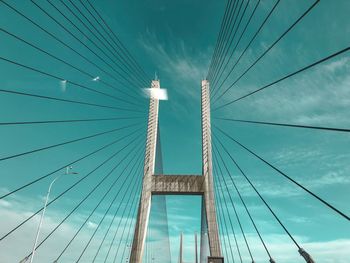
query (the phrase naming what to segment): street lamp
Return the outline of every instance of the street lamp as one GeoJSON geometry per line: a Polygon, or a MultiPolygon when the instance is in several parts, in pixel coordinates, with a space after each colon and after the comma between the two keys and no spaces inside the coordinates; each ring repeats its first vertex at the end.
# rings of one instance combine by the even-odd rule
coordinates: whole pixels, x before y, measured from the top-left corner
{"type": "Polygon", "coordinates": [[[29,257],[30,256],[30,263],[32,263],[33,262],[40,233],[45,213],[49,198],[50,193],[53,185],[58,179],[64,175],[75,174],[79,174],[76,172],[71,171],[73,167],[71,166],[67,166],[64,173],[60,174],[52,180],[52,181],[49,186],[45,200],[45,201],[39,224],[37,231],[35,240],[31,255],[28,256],[19,262],[22,263],[23,263],[27,261],[29,257]]]}

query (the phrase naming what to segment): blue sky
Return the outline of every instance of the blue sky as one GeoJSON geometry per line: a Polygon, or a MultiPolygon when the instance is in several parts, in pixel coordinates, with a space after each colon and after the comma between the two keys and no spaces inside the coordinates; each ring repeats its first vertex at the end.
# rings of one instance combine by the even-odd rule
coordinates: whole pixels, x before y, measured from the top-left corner
{"type": "MultiPolygon", "coordinates": [[[[170,100],[160,102],[160,121],[164,174],[201,174],[200,82],[206,75],[217,37],[225,6],[225,1],[117,0],[91,1],[150,77],[157,72],[162,86],[168,90],[170,100]]],[[[146,114],[132,113],[18,96],[1,92],[0,97],[0,122],[34,120],[120,117],[141,115],[142,119],[95,122],[0,127],[1,145],[0,153],[2,157],[132,124],[140,125],[103,136],[0,162],[0,194],[4,194],[75,159],[139,128],[145,130],[146,114]]],[[[347,134],[231,123],[213,119],[213,122],[263,157],[344,212],[350,214],[349,200],[350,172],[349,138],[347,134]]],[[[350,56],[346,53],[250,97],[213,113],[213,117],[222,117],[336,127],[350,127],[349,117],[350,95],[349,82],[350,56]]],[[[221,135],[223,141],[302,246],[310,252],[318,263],[345,263],[349,257],[350,229],[346,221],[291,184],[221,135]]],[[[321,2],[243,78],[228,92],[216,106],[229,101],[348,46],[350,33],[349,18],[350,3],[346,0],[326,1],[321,2]]],[[[128,104],[80,89],[70,84],[62,91],[59,81],[13,65],[1,60],[1,89],[18,91],[131,108],[128,104]]],[[[275,259],[279,262],[303,262],[296,249],[227,157],[224,157],[275,259]]],[[[69,50],[1,3],[0,8],[0,27],[46,50],[121,88],[126,88],[69,50]]],[[[99,82],[94,81],[0,31],[0,52],[1,56],[83,84],[101,91],[121,96],[99,82]]],[[[280,3],[262,31],[253,43],[226,83],[231,83],[287,28],[314,2],[286,0],[280,3]]],[[[196,197],[183,197],[173,196],[167,198],[170,238],[173,262],[177,262],[179,235],[184,232],[186,262],[193,262],[193,233],[199,230],[200,199],[196,197]]],[[[50,180],[46,179],[8,198],[0,200],[1,234],[5,233],[39,208],[50,180]]],[[[47,262],[59,253],[72,235],[75,227],[81,224],[114,180],[111,176],[89,199],[38,252],[37,262],[47,262]]],[[[49,208],[43,230],[44,237],[122,157],[122,153],[49,208]]],[[[52,193],[53,198],[70,185],[81,178],[120,148],[129,145],[125,152],[135,149],[141,165],[143,149],[141,131],[90,158],[73,165],[79,175],[58,181],[52,193]]],[[[10,1],[13,6],[96,63],[103,65],[93,54],[65,32],[29,1],[10,1]]],[[[4,256],[4,262],[16,262],[30,251],[38,219],[34,218],[0,245],[0,254],[4,256]]],[[[97,225],[113,196],[113,191],[90,219],[83,230],[64,256],[66,261],[74,260],[97,225]]],[[[254,255],[257,262],[266,262],[267,258],[231,184],[229,184],[250,243],[254,246],[254,255]]],[[[271,0],[263,0],[259,5],[254,18],[236,51],[235,58],[241,53],[275,2],[271,0]]],[[[45,1],[36,2],[65,25],[87,46],[94,46],[45,1]]],[[[113,216],[111,211],[91,245],[90,251],[97,247],[113,216]]],[[[85,34],[90,34],[65,8],[60,2],[53,1],[85,34]]],[[[248,259],[248,253],[244,249],[242,236],[238,235],[244,258],[248,259]]],[[[112,174],[119,175],[127,165],[125,161],[112,174]]],[[[140,97],[142,109],[147,110],[147,100],[140,97]]],[[[256,2],[250,1],[247,11],[251,12],[256,2]]],[[[133,172],[126,169],[123,179],[133,172]]],[[[95,253],[87,252],[86,259],[95,253]]],[[[121,216],[123,206],[116,217],[121,216]]],[[[127,87],[128,92],[136,87],[127,87]]],[[[116,201],[121,202],[122,194],[116,201]]]]}

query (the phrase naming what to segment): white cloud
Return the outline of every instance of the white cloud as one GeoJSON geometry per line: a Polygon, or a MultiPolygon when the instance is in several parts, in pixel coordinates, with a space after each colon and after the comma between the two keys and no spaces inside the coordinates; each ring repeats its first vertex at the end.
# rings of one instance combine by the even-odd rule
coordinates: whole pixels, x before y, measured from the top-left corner
{"type": "Polygon", "coordinates": [[[87,223],[87,227],[90,229],[95,229],[98,225],[96,223],[89,221],[87,223]]]}
{"type": "Polygon", "coordinates": [[[5,207],[6,208],[11,207],[11,203],[5,200],[0,200],[0,207],[5,207]]]}
{"type": "MultiPolygon", "coordinates": [[[[39,222],[40,214],[21,227],[17,231],[1,242],[0,247],[0,262],[18,262],[31,252],[36,232],[39,222]]],[[[52,262],[59,254],[68,243],[88,215],[78,213],[61,225],[61,226],[36,252],[35,262],[40,263],[52,262]]],[[[34,209],[29,205],[13,201],[7,201],[0,204],[7,204],[0,206],[0,216],[1,220],[0,229],[1,236],[8,232],[12,228],[32,214],[34,209]]],[[[72,243],[61,259],[61,262],[75,262],[79,256],[90,237],[97,226],[91,219],[86,225],[77,237],[72,243]]],[[[49,207],[45,216],[40,235],[39,242],[57,226],[68,211],[57,210],[53,207],[49,207]]],[[[105,232],[100,229],[82,259],[82,263],[89,259],[93,258],[105,232]]],[[[106,253],[110,245],[112,237],[121,218],[117,217],[113,226],[95,263],[103,262],[106,253]]],[[[117,243],[121,238],[122,230],[127,220],[132,223],[134,219],[123,218],[121,225],[116,237],[117,243]]],[[[105,218],[110,222],[112,214],[105,218]]],[[[100,219],[101,215],[97,214],[93,217],[100,219]]],[[[28,204],[32,204],[29,198],[28,204]]],[[[125,243],[125,235],[122,242],[125,243]]],[[[125,248],[123,245],[121,251],[125,248]]],[[[114,256],[114,250],[111,256],[114,256]]]]}
{"type": "MultiPolygon", "coordinates": [[[[313,258],[317,263],[347,263],[350,255],[348,248],[350,244],[350,239],[341,239],[317,242],[315,241],[310,241],[305,237],[299,236],[295,237],[297,241],[313,258]]],[[[284,235],[275,234],[263,235],[263,238],[272,256],[276,262],[293,263],[301,262],[302,263],[306,261],[299,255],[297,247],[284,235]]],[[[248,243],[250,247],[255,261],[258,262],[268,262],[268,257],[262,245],[260,240],[256,235],[248,234],[247,237],[248,243]]],[[[250,258],[244,243],[243,237],[240,233],[236,235],[242,256],[244,262],[249,262],[250,258]]],[[[238,255],[237,253],[233,235],[229,235],[235,255],[238,260],[238,255]]],[[[232,260],[228,261],[226,257],[225,262],[232,262],[232,260]]],[[[229,254],[229,258],[231,258],[230,253],[229,254]]]]}
{"type": "MultiPolygon", "coordinates": [[[[346,239],[338,239],[319,242],[311,241],[305,236],[296,236],[297,239],[302,245],[314,258],[316,262],[327,263],[345,263],[350,254],[348,248],[350,244],[350,240],[346,239]]],[[[35,219],[26,224],[15,234],[7,239],[0,247],[1,259],[5,262],[17,262],[29,252],[33,243],[35,233],[40,217],[36,217],[35,219]]],[[[78,226],[85,220],[86,215],[82,214],[77,214],[74,220],[67,221],[52,238],[48,240],[43,247],[38,250],[36,262],[51,262],[76,231],[78,226]]],[[[296,249],[284,235],[274,234],[265,234],[263,238],[267,241],[268,246],[277,262],[282,262],[290,263],[303,262],[296,249]]],[[[11,205],[0,206],[0,217],[4,219],[0,227],[0,232],[5,233],[10,228],[27,217],[31,212],[23,206],[16,208],[21,210],[14,210],[10,202],[6,201],[11,205]]],[[[86,243],[96,226],[95,220],[90,220],[77,239],[66,252],[63,262],[70,262],[76,260],[82,248],[86,243]]],[[[61,212],[55,211],[52,207],[45,218],[42,230],[41,239],[49,233],[58,223],[62,217],[61,212]]],[[[262,262],[266,261],[266,254],[262,248],[259,240],[255,235],[248,232],[248,239],[254,252],[254,256],[257,262],[262,262]]],[[[194,233],[190,232],[184,232],[184,240],[185,260],[190,261],[194,259],[194,233]]],[[[102,238],[101,233],[96,236],[96,241],[91,243],[85,259],[93,257],[96,250],[102,238]]],[[[176,260],[178,253],[178,235],[170,236],[170,243],[174,246],[171,248],[174,260],[176,260]]],[[[171,216],[176,217],[174,221],[194,222],[197,218],[176,213],[171,216]]],[[[96,262],[103,262],[103,256],[109,247],[111,240],[111,233],[102,249],[100,256],[96,262]]],[[[289,218],[292,221],[302,224],[306,222],[307,218],[289,218]]],[[[268,228],[270,223],[259,221],[259,226],[265,226],[264,229],[268,228]]],[[[152,235],[155,239],[159,235],[157,229],[152,229],[152,235]]],[[[153,248],[161,247],[160,240],[153,242],[153,248]]],[[[242,236],[238,234],[238,239],[241,246],[244,246],[242,236]]],[[[126,222],[127,218],[122,218],[122,227],[126,222]]],[[[117,242],[120,239],[121,231],[117,234],[117,242]]],[[[245,260],[248,260],[246,252],[243,252],[245,260]]],[[[117,217],[115,222],[119,222],[121,218],[117,217]]],[[[107,220],[112,220],[110,215],[107,220]]],[[[115,255],[112,253],[111,258],[115,255]]],[[[233,240],[233,236],[229,237],[233,240]]]]}

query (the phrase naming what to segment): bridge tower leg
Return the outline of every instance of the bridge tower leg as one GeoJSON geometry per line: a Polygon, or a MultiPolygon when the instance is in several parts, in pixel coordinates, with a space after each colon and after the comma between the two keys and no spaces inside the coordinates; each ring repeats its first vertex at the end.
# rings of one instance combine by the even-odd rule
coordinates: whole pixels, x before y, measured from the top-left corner
{"type": "MultiPolygon", "coordinates": [[[[158,120],[159,100],[151,97],[150,100],[148,123],[144,168],[142,191],[140,200],[132,247],[131,251],[130,262],[133,263],[142,263],[142,260],[149,218],[151,203],[151,196],[152,176],[154,175],[155,167],[156,146],[157,138],[158,120]]],[[[159,80],[153,80],[150,88],[160,89],[160,84],[159,80]]]]}
{"type": "MultiPolygon", "coordinates": [[[[211,125],[210,106],[210,95],[209,82],[203,79],[201,87],[201,100],[202,122],[202,174],[204,177],[204,193],[202,205],[202,218],[201,243],[206,244],[204,243],[208,242],[210,256],[215,257],[221,257],[221,252],[217,221],[216,218],[216,213],[214,195],[214,187],[212,169],[211,125]]],[[[208,256],[205,246],[201,245],[201,263],[207,261],[208,256]]]]}

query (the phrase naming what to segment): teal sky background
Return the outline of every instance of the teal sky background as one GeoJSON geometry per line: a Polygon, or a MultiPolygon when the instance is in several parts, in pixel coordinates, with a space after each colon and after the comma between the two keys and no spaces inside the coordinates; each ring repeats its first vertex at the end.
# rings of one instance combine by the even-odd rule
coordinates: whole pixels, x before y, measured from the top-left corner
{"type": "MultiPolygon", "coordinates": [[[[288,174],[344,212],[349,215],[350,159],[348,134],[223,122],[214,117],[222,117],[348,128],[350,99],[350,55],[346,53],[327,62],[212,114],[212,122],[288,174]]],[[[172,0],[100,0],[91,1],[150,77],[157,73],[162,87],[168,90],[169,100],[160,102],[160,124],[164,174],[201,174],[200,82],[206,75],[217,37],[226,1],[172,0]]],[[[114,140],[135,131],[135,134],[87,159],[72,165],[79,175],[62,178],[53,187],[52,198],[85,175],[123,146],[129,146],[75,189],[48,208],[43,230],[42,238],[108,173],[127,152],[133,150],[138,158],[138,170],[140,175],[144,146],[148,101],[140,95],[142,114],[37,99],[0,92],[0,122],[58,119],[99,118],[141,116],[141,119],[94,122],[12,126],[0,126],[0,158],[57,143],[132,124],[139,125],[115,133],[0,162],[0,194],[4,194],[114,140]]],[[[224,137],[219,136],[301,245],[320,263],[347,263],[350,255],[350,227],[346,221],[294,186],[224,137]]],[[[218,102],[217,106],[252,91],[285,75],[348,46],[350,41],[349,0],[323,0],[244,77],[218,102]]],[[[18,91],[128,108],[136,107],[79,88],[69,84],[63,92],[59,81],[0,60],[1,89],[18,91]]],[[[136,87],[121,85],[38,29],[0,2],[0,24],[2,28],[66,60],[92,74],[131,93],[136,87]]],[[[277,262],[303,262],[295,247],[246,183],[229,159],[223,155],[273,255],[277,262]]],[[[129,98],[22,43],[1,31],[0,57],[13,60],[114,95],[129,98]]],[[[179,236],[184,231],[186,262],[193,262],[193,234],[200,229],[200,198],[172,196],[167,199],[172,261],[177,263],[179,236]]],[[[225,87],[232,82],[285,30],[315,1],[283,0],[226,83],[225,87]]],[[[50,179],[48,178],[10,197],[0,200],[0,235],[4,234],[40,207],[50,179]]],[[[81,224],[117,176],[128,165],[125,161],[91,196],[51,239],[38,250],[38,262],[53,261],[74,233],[74,227],[81,224]]],[[[109,68],[88,50],[51,20],[29,0],[6,1],[93,61],[104,68],[109,68]]],[[[0,262],[17,262],[31,250],[38,218],[34,218],[0,245],[0,262]]],[[[99,222],[122,181],[120,181],[89,221],[81,233],[64,255],[62,263],[75,260],[99,222]]],[[[268,260],[230,182],[230,189],[242,217],[242,221],[257,263],[268,260]]],[[[263,0],[259,5],[255,16],[237,48],[236,58],[241,53],[275,2],[271,0],[263,0]]],[[[66,26],[84,43],[95,50],[94,46],[71,25],[46,0],[35,1],[66,26]]],[[[113,215],[114,205],[83,259],[87,261],[93,256],[113,215]]],[[[59,1],[51,1],[61,10],[86,34],[91,34],[59,1]]],[[[245,262],[249,261],[248,253],[244,247],[242,235],[237,234],[245,262]]],[[[117,201],[130,195],[126,186],[117,201]]],[[[129,165],[122,179],[134,175],[129,165]]],[[[256,1],[251,0],[246,12],[251,13],[256,1]]],[[[236,232],[240,232],[229,205],[236,232]]],[[[144,84],[138,84],[136,88],[145,88],[144,84]]],[[[95,262],[104,262],[102,256],[95,262]]],[[[241,23],[248,21],[246,15],[241,23]]],[[[73,1],[82,8],[79,1],[73,1]]]]}

